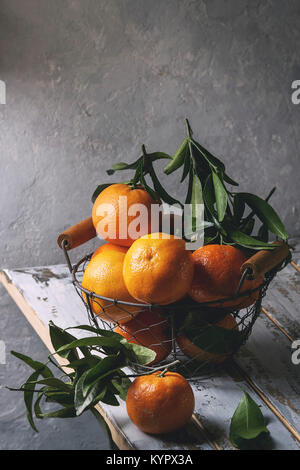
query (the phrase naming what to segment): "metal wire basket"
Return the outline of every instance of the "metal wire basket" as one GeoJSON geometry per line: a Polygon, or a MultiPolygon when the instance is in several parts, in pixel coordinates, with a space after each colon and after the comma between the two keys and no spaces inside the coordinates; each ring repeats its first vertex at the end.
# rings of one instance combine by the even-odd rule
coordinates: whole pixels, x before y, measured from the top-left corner
{"type": "Polygon", "coordinates": [[[95,235],[89,218],[59,236],[58,242],[64,253],[72,278],[75,289],[86,307],[89,323],[97,328],[127,333],[126,340],[143,345],[143,335],[147,334],[148,341],[147,346],[155,351],[164,359],[152,365],[142,366],[131,362],[130,366],[138,373],[145,373],[178,359],[177,370],[187,378],[193,378],[215,367],[236,353],[239,348],[246,342],[252,330],[254,324],[261,311],[261,304],[270,283],[275,276],[285,265],[289,256],[289,250],[286,244],[271,252],[265,252],[259,259],[261,273],[264,264],[264,281],[254,289],[242,292],[242,287],[245,279],[253,274],[249,265],[243,270],[237,291],[235,296],[204,303],[196,303],[187,299],[168,305],[162,306],[147,304],[126,302],[101,296],[82,287],[81,280],[86,267],[93,253],[86,256],[73,266],[67,250],[78,246],[95,235]],[[239,343],[229,353],[221,355],[209,353],[211,349],[198,351],[190,358],[185,352],[184,348],[180,347],[178,339],[181,330],[182,322],[186,315],[191,309],[197,309],[203,325],[206,328],[217,323],[228,314],[234,317],[236,324],[235,329],[239,334],[239,343]],[[243,301],[255,293],[256,301],[248,308],[240,309],[238,300],[243,301]],[[147,320],[147,312],[155,312],[155,322],[150,324],[147,320]],[[234,309],[223,308],[228,301],[235,301],[234,309]],[[128,322],[134,320],[134,330],[128,334],[128,322]],[[166,333],[162,341],[160,333],[163,329],[166,333]],[[119,321],[114,320],[117,309],[119,321]],[[80,227],[81,234],[78,238],[78,226],[80,227]],[[149,345],[149,338],[153,341],[149,345]]]}

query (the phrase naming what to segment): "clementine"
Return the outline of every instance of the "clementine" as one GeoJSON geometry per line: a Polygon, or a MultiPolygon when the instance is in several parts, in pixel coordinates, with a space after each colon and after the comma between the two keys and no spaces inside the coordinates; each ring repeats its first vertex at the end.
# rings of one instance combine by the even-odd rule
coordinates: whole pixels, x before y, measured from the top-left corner
{"type": "Polygon", "coordinates": [[[160,233],[146,235],[135,241],[129,249],[125,256],[123,272],[125,284],[130,294],[139,301],[154,304],[158,304],[163,305],[172,303],[180,299],[185,296],[193,279],[194,267],[192,256],[185,248],[185,240],[173,236],[160,233]]]}
{"type": "Polygon", "coordinates": [[[192,416],[195,404],[193,391],[190,385],[184,377],[177,373],[173,372],[165,372],[164,374],[159,371],[149,375],[137,377],[129,388],[127,395],[126,402],[127,411],[130,419],[138,428],[147,433],[156,434],[171,432],[176,430],[188,423],[192,416]]]}
{"type": "Polygon", "coordinates": [[[161,316],[159,309],[150,310],[146,310],[142,312],[124,326],[120,327],[120,326],[115,327],[114,331],[125,337],[128,342],[142,345],[155,351],[156,355],[155,359],[147,365],[152,365],[160,362],[168,356],[171,351],[172,345],[171,333],[167,319],[161,316]]]}
{"type": "Polygon", "coordinates": [[[111,243],[129,247],[133,241],[141,236],[151,232],[151,206],[155,204],[158,205],[160,201],[155,201],[146,190],[141,187],[133,189],[127,184],[112,184],[101,192],[94,203],[92,211],[92,216],[93,224],[97,233],[103,238],[111,243]]]}
{"type": "MultiPolygon", "coordinates": [[[[218,353],[209,352],[202,349],[191,341],[186,335],[185,331],[183,330],[178,333],[176,339],[177,343],[183,353],[190,358],[194,359],[199,362],[205,362],[222,363],[234,352],[233,350],[229,352],[217,354],[218,353]]],[[[200,329],[200,333],[203,342],[203,336],[207,335],[211,335],[209,330],[210,326],[217,326],[217,327],[229,330],[234,330],[238,331],[238,325],[233,315],[227,314],[223,319],[213,324],[203,325],[200,329]]],[[[215,338],[208,340],[209,349],[213,350],[226,348],[227,350],[229,346],[225,344],[226,339],[222,336],[222,332],[219,338],[220,343],[214,343],[218,340],[215,338]]],[[[195,338],[199,337],[199,330],[194,329],[195,338]]],[[[212,329],[212,333],[216,333],[216,331],[212,329]]]]}
{"type": "Polygon", "coordinates": [[[126,253],[127,251],[127,247],[120,246],[110,243],[105,243],[97,248],[93,254],[91,258],[92,258],[98,254],[103,252],[106,251],[112,250],[119,251],[123,253],[126,253]]]}
{"type": "MultiPolygon", "coordinates": [[[[192,255],[195,263],[195,268],[194,277],[188,294],[196,301],[200,303],[209,302],[235,296],[241,276],[241,266],[247,259],[242,251],[230,245],[219,245],[215,244],[204,246],[195,251],[192,255]]],[[[251,305],[258,299],[259,291],[254,292],[216,305],[225,308],[238,309],[245,308],[251,305]]],[[[254,281],[245,280],[241,289],[241,293],[257,288],[263,281],[263,276],[254,281]]]]}
{"type": "MultiPolygon", "coordinates": [[[[130,295],[125,285],[122,274],[125,252],[117,247],[103,250],[91,259],[86,268],[82,280],[82,286],[97,295],[114,299],[126,302],[131,302],[136,303],[135,299],[130,295]]],[[[116,304],[106,300],[96,298],[90,300],[91,308],[94,313],[107,321],[119,322],[121,324],[128,322],[140,311],[138,307],[116,304]]]]}

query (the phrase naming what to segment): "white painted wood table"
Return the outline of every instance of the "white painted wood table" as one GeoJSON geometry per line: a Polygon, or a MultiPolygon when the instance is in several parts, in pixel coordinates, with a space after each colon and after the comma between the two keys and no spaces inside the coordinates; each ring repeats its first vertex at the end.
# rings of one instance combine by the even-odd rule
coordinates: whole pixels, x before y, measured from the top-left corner
{"type": "MultiPolygon", "coordinates": [[[[241,349],[233,361],[220,372],[208,377],[203,377],[191,382],[195,395],[196,406],[192,421],[180,431],[164,436],[150,436],[138,430],[129,420],[123,401],[118,408],[102,404],[95,407],[98,413],[102,415],[110,428],[114,442],[121,449],[179,450],[184,449],[193,450],[232,449],[229,439],[229,428],[232,415],[241,397],[241,389],[246,390],[261,407],[271,434],[270,448],[300,450],[300,365],[294,365],[291,360],[292,350],[291,345],[294,340],[300,339],[300,322],[298,309],[300,304],[300,239],[294,239],[291,243],[294,247],[292,263],[279,273],[271,284],[264,300],[261,314],[247,343],[241,349]]],[[[50,320],[63,328],[87,323],[86,310],[73,286],[68,269],[65,265],[51,266],[0,271],[0,280],[47,347],[53,353],[48,332],[48,324],[50,320]]],[[[59,359],[60,364],[64,365],[63,360],[59,359]]]]}

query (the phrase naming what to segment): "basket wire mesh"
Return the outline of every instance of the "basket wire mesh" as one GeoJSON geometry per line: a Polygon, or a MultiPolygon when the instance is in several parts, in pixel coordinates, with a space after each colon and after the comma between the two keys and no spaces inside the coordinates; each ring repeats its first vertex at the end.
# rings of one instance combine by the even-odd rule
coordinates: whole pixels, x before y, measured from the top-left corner
{"type": "MultiPolygon", "coordinates": [[[[189,305],[186,301],[164,306],[126,302],[100,296],[82,287],[81,280],[86,267],[93,253],[86,256],[73,266],[68,255],[66,244],[62,245],[69,269],[72,275],[72,280],[75,288],[86,308],[89,323],[97,329],[102,329],[112,331],[117,327],[126,332],[126,323],[134,319],[136,330],[125,337],[129,340],[144,346],[140,338],[146,331],[154,341],[146,346],[160,352],[164,357],[161,361],[152,365],[139,365],[131,362],[130,367],[138,374],[145,373],[176,360],[180,361],[175,369],[187,378],[192,379],[212,371],[220,366],[219,361],[210,360],[206,351],[199,349],[199,353],[191,358],[184,354],[176,342],[178,331],[178,315],[184,318],[185,311],[189,309],[189,305]],[[146,324],[141,319],[141,313],[153,311],[158,312],[159,319],[152,324],[146,324]],[[119,321],[114,320],[112,311],[122,312],[119,321]],[[157,334],[163,327],[166,332],[164,341],[157,334]]],[[[206,313],[213,306],[214,310],[218,309],[219,313],[223,311],[223,317],[229,313],[234,317],[241,340],[238,348],[225,356],[229,358],[246,342],[252,330],[254,324],[261,311],[261,304],[270,283],[276,274],[282,267],[282,263],[266,273],[261,285],[251,290],[240,292],[244,281],[249,273],[245,270],[242,275],[237,291],[234,297],[196,304],[199,311],[206,308],[206,313]],[[222,305],[231,300],[241,299],[241,303],[248,296],[252,295],[258,291],[257,300],[248,308],[238,309],[238,303],[234,309],[222,309],[222,305]]],[[[195,303],[191,304],[195,309],[195,303]]]]}

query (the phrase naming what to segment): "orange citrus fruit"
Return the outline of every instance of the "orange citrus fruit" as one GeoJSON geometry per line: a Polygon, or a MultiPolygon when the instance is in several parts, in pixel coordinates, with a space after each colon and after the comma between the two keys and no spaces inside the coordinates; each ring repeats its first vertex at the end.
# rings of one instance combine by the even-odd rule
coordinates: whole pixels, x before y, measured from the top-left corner
{"type": "MultiPolygon", "coordinates": [[[[103,250],[91,259],[85,270],[82,281],[82,287],[93,292],[97,295],[126,302],[131,302],[136,303],[136,301],[129,293],[125,285],[122,275],[125,252],[119,249],[119,247],[103,250]]],[[[92,311],[106,321],[118,322],[122,324],[129,322],[140,311],[138,307],[116,304],[110,301],[95,298],[90,300],[92,311]]]]}
{"type": "Polygon", "coordinates": [[[127,251],[127,247],[120,246],[109,243],[105,243],[97,248],[93,254],[91,258],[92,258],[98,254],[106,251],[113,250],[119,251],[123,253],[126,253],[127,251]]]}
{"type": "MultiPolygon", "coordinates": [[[[241,267],[247,258],[242,251],[230,245],[220,245],[215,244],[204,246],[195,251],[192,255],[195,263],[195,268],[194,277],[188,294],[196,301],[200,303],[210,302],[234,296],[237,290],[241,276],[241,267]]],[[[221,303],[215,305],[226,308],[238,309],[245,308],[251,305],[258,299],[259,290],[241,297],[221,303]]],[[[257,288],[263,281],[263,277],[261,277],[255,281],[245,280],[240,293],[257,288]]]]}
{"type": "Polygon", "coordinates": [[[93,224],[97,233],[103,238],[111,243],[129,247],[133,241],[143,235],[151,232],[151,206],[155,204],[158,205],[160,201],[155,201],[144,188],[138,187],[132,190],[128,184],[112,184],[100,193],[94,203],[92,211],[92,216],[93,224]],[[137,204],[143,206],[141,212],[137,206],[137,204]]]}
{"type": "Polygon", "coordinates": [[[139,315],[123,326],[117,326],[114,331],[125,337],[128,342],[132,343],[139,344],[155,351],[156,355],[155,359],[147,365],[152,365],[160,362],[168,356],[171,351],[172,346],[172,342],[169,325],[167,319],[161,316],[159,309],[153,310],[146,310],[140,313],[139,315]]]}
{"type": "Polygon", "coordinates": [[[185,249],[185,242],[183,239],[160,233],[146,235],[135,241],[129,249],[125,256],[123,272],[125,284],[130,294],[139,301],[154,304],[158,304],[163,305],[172,303],[180,299],[185,296],[190,286],[193,277],[194,267],[192,256],[189,251],[185,249]]]}
{"type": "Polygon", "coordinates": [[[144,432],[152,434],[159,434],[171,432],[176,430],[188,423],[192,416],[195,404],[193,391],[190,385],[184,377],[177,373],[173,372],[165,372],[163,376],[160,376],[161,372],[159,371],[149,375],[137,377],[129,388],[126,400],[126,405],[128,414],[132,422],[140,429],[144,432]]]}
{"type": "MultiPolygon", "coordinates": [[[[176,338],[177,343],[183,353],[188,357],[194,359],[199,362],[205,362],[222,363],[235,351],[231,351],[231,353],[221,354],[216,354],[211,352],[205,351],[199,347],[194,344],[185,334],[184,330],[179,332],[176,338]]],[[[238,331],[238,327],[237,323],[235,319],[232,314],[227,314],[223,319],[213,324],[211,324],[225,329],[238,331]]],[[[203,325],[203,332],[205,335],[205,329],[210,325],[203,325]]],[[[214,345],[212,340],[211,348],[213,349],[214,345]]]]}

